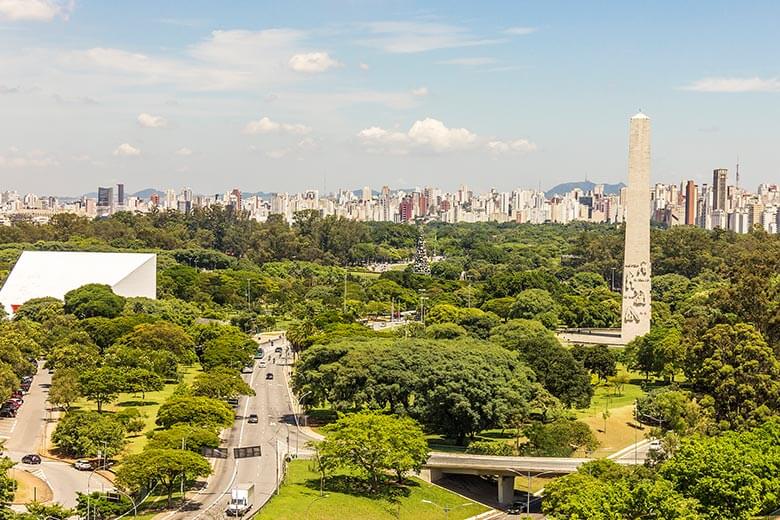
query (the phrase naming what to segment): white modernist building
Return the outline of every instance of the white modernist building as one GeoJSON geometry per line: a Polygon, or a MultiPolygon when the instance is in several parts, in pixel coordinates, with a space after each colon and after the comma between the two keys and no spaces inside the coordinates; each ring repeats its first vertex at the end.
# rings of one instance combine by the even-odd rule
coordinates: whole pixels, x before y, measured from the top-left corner
{"type": "Polygon", "coordinates": [[[95,283],[109,285],[116,294],[127,297],[156,297],[156,254],[126,253],[75,252],[45,251],[24,251],[11,271],[0,292],[0,303],[10,315],[22,304],[31,299],[42,297],[54,297],[62,300],[67,292],[87,284],[95,283]]]}

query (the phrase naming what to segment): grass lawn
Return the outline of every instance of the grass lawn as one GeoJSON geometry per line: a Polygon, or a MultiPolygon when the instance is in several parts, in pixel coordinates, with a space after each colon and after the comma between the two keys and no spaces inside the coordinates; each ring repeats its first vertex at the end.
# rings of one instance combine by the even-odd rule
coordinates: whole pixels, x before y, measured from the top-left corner
{"type": "MultiPolygon", "coordinates": [[[[597,386],[590,407],[576,411],[577,418],[588,424],[602,446],[591,455],[597,457],[604,457],[616,452],[623,448],[643,439],[648,428],[638,429],[633,426],[635,423],[633,415],[635,400],[647,393],[642,389],[643,376],[636,372],[629,372],[619,365],[619,373],[623,374],[627,373],[631,378],[630,382],[625,385],[619,394],[615,394],[615,389],[610,384],[597,386]],[[603,413],[608,408],[609,416],[606,421],[606,432],[604,431],[605,425],[603,413]]],[[[657,382],[650,385],[662,385],[663,383],[657,382]]]]}
{"type": "MultiPolygon", "coordinates": [[[[260,519],[289,520],[362,520],[366,519],[437,520],[445,518],[444,512],[435,506],[422,501],[429,500],[442,506],[453,507],[470,501],[448,491],[416,479],[405,489],[405,493],[396,498],[375,497],[348,494],[326,489],[324,499],[319,496],[319,478],[317,473],[311,469],[312,461],[296,460],[289,464],[288,472],[279,495],[272,498],[256,517],[260,519]]],[[[472,504],[452,510],[447,517],[451,520],[461,520],[488,510],[484,505],[472,504]]]]}
{"type": "MultiPolygon", "coordinates": [[[[156,428],[155,422],[159,408],[172,394],[178,384],[167,384],[161,391],[147,392],[143,401],[140,394],[121,393],[115,402],[103,406],[104,411],[115,412],[127,407],[137,407],[145,417],[145,425],[142,432],[129,436],[127,445],[124,454],[128,455],[140,452],[148,441],[146,434],[156,428]]],[[[201,370],[200,365],[182,368],[183,382],[192,383],[195,377],[201,370]]],[[[96,404],[82,399],[74,404],[73,409],[96,410],[96,404]]]]}

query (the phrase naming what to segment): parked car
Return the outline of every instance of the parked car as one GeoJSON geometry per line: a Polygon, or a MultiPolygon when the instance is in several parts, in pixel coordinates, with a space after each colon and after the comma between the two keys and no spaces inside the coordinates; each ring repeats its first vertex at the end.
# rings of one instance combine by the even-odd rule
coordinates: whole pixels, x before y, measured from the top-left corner
{"type": "Polygon", "coordinates": [[[256,414],[250,414],[248,417],[248,423],[250,423],[255,424],[259,422],[258,415],[256,414]]]}
{"type": "Polygon", "coordinates": [[[11,397],[14,398],[21,398],[23,397],[23,393],[22,389],[18,389],[13,392],[11,397]]]}
{"type": "Polygon", "coordinates": [[[11,418],[16,417],[16,410],[11,408],[7,408],[3,407],[4,408],[0,408],[0,417],[11,418]]]}
{"type": "Polygon", "coordinates": [[[258,362],[258,367],[262,368],[266,368],[267,366],[267,362],[264,360],[262,360],[258,362]]]}
{"type": "Polygon", "coordinates": [[[273,373],[270,372],[266,374],[266,380],[273,380],[274,378],[274,377],[273,373]]]}
{"type": "Polygon", "coordinates": [[[29,391],[31,386],[30,383],[23,383],[20,385],[21,389],[25,392],[27,392],[29,391]]]}
{"type": "Polygon", "coordinates": [[[33,454],[29,454],[24,456],[23,456],[21,460],[23,464],[40,464],[41,462],[41,458],[39,455],[33,454]]]}
{"type": "Polygon", "coordinates": [[[75,461],[73,465],[75,469],[82,471],[91,471],[94,469],[92,463],[88,460],[84,459],[80,459],[76,461],[75,461]]]}
{"type": "Polygon", "coordinates": [[[254,358],[257,359],[262,359],[264,355],[264,352],[262,348],[258,348],[255,354],[254,358]]]}
{"type": "Polygon", "coordinates": [[[21,378],[21,382],[24,383],[31,383],[33,379],[33,377],[31,376],[24,376],[21,378]]]}

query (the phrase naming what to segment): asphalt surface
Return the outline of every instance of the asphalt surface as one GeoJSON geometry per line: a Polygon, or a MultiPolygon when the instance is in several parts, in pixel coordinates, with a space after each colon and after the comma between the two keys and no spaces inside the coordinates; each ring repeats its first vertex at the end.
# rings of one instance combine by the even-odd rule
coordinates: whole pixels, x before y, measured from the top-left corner
{"type": "Polygon", "coordinates": [[[277,488],[277,480],[282,478],[285,456],[296,454],[296,437],[298,455],[305,456],[310,452],[304,446],[311,439],[302,433],[298,436],[298,429],[294,420],[291,399],[286,380],[292,358],[286,363],[284,358],[273,352],[275,347],[280,346],[287,350],[287,343],[275,340],[273,347],[266,343],[262,344],[265,354],[266,368],[261,368],[257,359],[251,374],[245,373],[243,377],[255,391],[255,396],[241,398],[236,413],[236,421],[222,444],[230,448],[229,459],[213,459],[213,472],[204,489],[190,492],[185,507],[162,518],[166,520],[222,518],[230,496],[230,490],[238,484],[255,483],[254,507],[246,514],[251,514],[268,501],[277,488]],[[261,446],[261,457],[234,459],[232,447],[261,446]],[[258,414],[258,424],[247,423],[247,417],[251,414],[258,414]],[[265,379],[268,372],[275,377],[271,380],[265,379]]]}
{"type": "Polygon", "coordinates": [[[67,507],[76,507],[76,492],[112,489],[113,485],[107,480],[96,473],[79,471],[67,463],[42,457],[42,463],[35,465],[21,464],[21,458],[27,454],[36,454],[42,451],[47,433],[47,428],[53,428],[54,424],[50,420],[49,404],[47,398],[52,376],[47,371],[40,367],[28,392],[24,397],[24,404],[20,407],[16,418],[0,418],[0,438],[5,439],[5,455],[17,463],[17,468],[28,471],[46,482],[52,489],[55,501],[67,507]]]}

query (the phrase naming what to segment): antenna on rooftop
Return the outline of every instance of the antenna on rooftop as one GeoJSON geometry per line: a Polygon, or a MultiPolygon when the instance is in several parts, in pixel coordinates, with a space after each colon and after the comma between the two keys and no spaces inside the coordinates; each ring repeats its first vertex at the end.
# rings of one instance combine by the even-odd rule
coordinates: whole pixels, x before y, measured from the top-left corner
{"type": "Polygon", "coordinates": [[[739,173],[739,156],[737,156],[736,169],[736,187],[738,190],[739,186],[739,182],[740,180],[739,173]]]}

